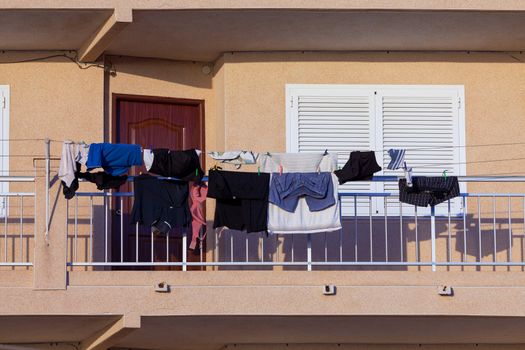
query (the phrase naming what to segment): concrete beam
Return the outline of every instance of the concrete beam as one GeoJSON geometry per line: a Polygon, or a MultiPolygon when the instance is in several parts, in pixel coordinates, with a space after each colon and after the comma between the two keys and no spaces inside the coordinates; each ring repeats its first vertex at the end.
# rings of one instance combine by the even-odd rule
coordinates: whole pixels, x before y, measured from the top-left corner
{"type": "Polygon", "coordinates": [[[113,346],[120,340],[132,332],[140,328],[141,326],[141,322],[140,315],[131,313],[123,316],[118,321],[97,333],[82,341],[80,345],[80,350],[106,350],[113,346]]]}
{"type": "Polygon", "coordinates": [[[132,10],[129,8],[121,9],[123,8],[116,8],[111,16],[97,31],[93,36],[82,45],[78,52],[78,57],[81,62],[91,62],[97,60],[103,53],[118,34],[128,25],[132,22],[132,10]]]}

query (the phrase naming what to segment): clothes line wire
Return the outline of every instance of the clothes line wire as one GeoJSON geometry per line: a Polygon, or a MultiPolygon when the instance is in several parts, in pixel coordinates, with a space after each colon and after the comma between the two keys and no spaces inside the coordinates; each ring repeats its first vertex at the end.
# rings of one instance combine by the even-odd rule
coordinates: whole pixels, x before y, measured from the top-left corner
{"type": "MultiPolygon", "coordinates": [[[[412,148],[399,146],[396,148],[401,148],[407,150],[435,150],[455,148],[465,148],[488,147],[497,147],[510,146],[525,145],[525,142],[513,142],[511,143],[499,143],[481,144],[458,146],[454,145],[450,146],[444,146],[412,147],[412,148]]],[[[375,152],[388,152],[388,150],[396,147],[392,147],[387,149],[377,149],[375,150],[369,149],[375,152]]],[[[62,143],[66,141],[70,141],[72,140],[64,140],[48,139],[52,142],[57,142],[62,143]]],[[[74,144],[82,144],[81,142],[77,142],[72,141],[73,145],[74,144]]],[[[267,152],[258,152],[262,154],[267,152]]],[[[351,152],[351,150],[346,152],[347,153],[351,152]]],[[[344,153],[343,151],[338,153],[344,153]]],[[[44,138],[40,140],[45,140],[44,138]]]]}
{"type": "MultiPolygon", "coordinates": [[[[65,53],[44,56],[18,60],[6,61],[0,59],[0,64],[10,64],[27,63],[43,61],[55,58],[65,58],[74,63],[81,69],[88,69],[94,67],[104,69],[108,68],[102,64],[92,63],[83,63],[78,60],[78,55],[75,51],[75,55],[69,55],[65,53]]],[[[109,69],[114,69],[110,65],[109,69]]]]}
{"type": "Polygon", "coordinates": [[[518,158],[497,159],[463,162],[436,162],[432,163],[414,164],[407,164],[414,168],[437,168],[442,167],[448,165],[453,165],[472,164],[491,163],[500,162],[523,161],[525,160],[525,157],[522,157],[518,158]]]}
{"type": "Polygon", "coordinates": [[[4,142],[19,141],[44,141],[47,139],[36,138],[32,139],[32,138],[30,139],[0,139],[0,142],[4,142]]]}

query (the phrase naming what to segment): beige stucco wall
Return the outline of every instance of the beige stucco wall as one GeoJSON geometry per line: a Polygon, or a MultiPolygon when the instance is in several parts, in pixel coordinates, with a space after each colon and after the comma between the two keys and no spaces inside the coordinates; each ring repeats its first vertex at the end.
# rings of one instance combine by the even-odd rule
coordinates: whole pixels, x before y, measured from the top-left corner
{"type": "MultiPolygon", "coordinates": [[[[50,53],[34,54],[21,54],[5,53],[0,55],[0,85],[9,85],[11,97],[10,102],[10,139],[42,139],[46,137],[55,140],[63,140],[69,138],[75,140],[100,138],[103,130],[103,121],[101,117],[103,112],[103,70],[95,67],[82,70],[74,63],[64,58],[57,58],[39,62],[8,64],[2,62],[37,58],[50,55],[50,53]]],[[[44,142],[34,142],[24,141],[24,143],[11,143],[12,154],[44,155],[44,142]]],[[[51,151],[54,156],[60,155],[61,144],[57,144],[51,151]]],[[[14,169],[19,165],[13,160],[10,165],[14,169]]]]}
{"type": "Polygon", "coordinates": [[[261,151],[285,151],[285,84],[396,84],[465,85],[467,160],[467,171],[469,175],[486,175],[502,173],[520,173],[525,165],[525,160],[485,163],[471,163],[482,160],[504,158],[522,158],[523,145],[499,147],[472,147],[479,144],[520,143],[525,121],[522,117],[525,111],[525,102],[522,97],[525,91],[525,56],[500,53],[491,54],[443,53],[326,53],[252,54],[234,53],[225,55],[222,67],[225,81],[225,111],[227,131],[226,148],[236,149],[249,147],[261,151]]]}
{"type": "MultiPolygon", "coordinates": [[[[486,272],[448,273],[443,267],[437,275],[424,268],[422,272],[316,272],[305,279],[307,272],[267,271],[238,273],[220,272],[181,274],[177,272],[85,272],[77,268],[69,277],[69,290],[60,292],[31,290],[31,286],[46,288],[65,288],[65,204],[56,181],[52,188],[53,218],[49,245],[43,244],[38,247],[41,270],[33,281],[29,271],[19,275],[12,271],[0,275],[1,286],[13,286],[18,277],[20,289],[6,290],[5,295],[14,298],[16,307],[2,306],[4,313],[47,313],[49,304],[56,306],[57,312],[74,313],[80,303],[82,313],[124,313],[132,309],[143,314],[266,314],[396,314],[507,315],[524,316],[519,304],[509,304],[509,300],[522,300],[524,287],[518,280],[522,272],[502,273],[486,272]],[[153,293],[152,284],[164,280],[175,287],[177,298],[153,293]],[[339,285],[341,294],[326,302],[319,289],[325,282],[339,285]],[[438,297],[436,291],[438,284],[452,284],[458,294],[452,298],[438,297]],[[392,293],[404,296],[409,302],[392,304],[392,293]],[[250,302],[254,297],[272,302],[262,305],[250,302]],[[37,300],[38,310],[26,300],[37,300]]],[[[226,55],[216,63],[212,75],[203,75],[200,63],[110,57],[118,75],[109,78],[106,99],[112,93],[204,99],[206,108],[206,150],[253,149],[259,151],[285,151],[285,83],[407,84],[465,84],[467,145],[520,142],[524,121],[525,102],[522,97],[525,91],[522,57],[497,54],[237,54],[226,55]]],[[[104,125],[104,94],[104,74],[98,67],[80,71],[74,63],[57,60],[49,62],[0,65],[0,83],[11,86],[11,138],[50,138],[57,140],[68,138],[90,142],[102,141],[109,125],[104,125]]],[[[500,157],[521,158],[521,144],[513,147],[469,147],[466,154],[469,162],[500,157]]],[[[519,160],[499,163],[470,163],[467,168],[469,174],[522,173],[525,162],[519,160]]],[[[43,155],[43,142],[35,141],[20,147],[11,142],[13,153],[43,155]]],[[[514,185],[483,186],[471,184],[469,190],[519,191],[521,187],[514,185]]],[[[523,225],[514,227],[515,243],[522,242],[523,229],[523,225]]],[[[60,156],[60,142],[53,142],[52,155],[60,156]]],[[[12,160],[12,169],[33,164],[12,160]]],[[[523,214],[523,204],[515,203],[515,216],[523,214]]],[[[438,248],[445,252],[444,230],[438,248]]],[[[483,211],[489,213],[491,204],[486,202],[483,211]]],[[[56,174],[58,162],[54,161],[52,175],[56,174]]],[[[39,200],[39,214],[43,213],[43,201],[39,200]]],[[[514,250],[514,258],[519,259],[520,250],[514,250]]],[[[212,217],[212,200],[207,215],[212,217]]],[[[87,226],[83,224],[81,233],[85,235],[87,226]]],[[[243,247],[243,235],[237,247],[243,247]]],[[[424,223],[420,229],[429,232],[424,223]]],[[[74,234],[70,221],[70,237],[74,234]]],[[[428,249],[420,253],[428,257],[428,249]]],[[[43,194],[42,182],[38,194],[43,194]]],[[[85,208],[80,211],[86,219],[85,208]]],[[[214,165],[208,158],[207,166],[214,165]]]]}
{"type": "MultiPolygon", "coordinates": [[[[98,140],[102,137],[103,125],[102,113],[103,109],[103,70],[95,67],[82,70],[74,63],[64,58],[54,58],[39,62],[11,63],[21,60],[33,59],[54,54],[52,51],[44,53],[0,53],[0,85],[8,85],[10,89],[9,132],[10,144],[10,173],[1,175],[37,176],[37,180],[43,180],[44,172],[44,161],[33,158],[42,158],[46,152],[43,138],[51,138],[51,157],[60,157],[62,139],[81,140],[98,140]]],[[[43,222],[42,211],[35,207],[33,198],[25,197],[23,204],[23,229],[20,228],[20,198],[11,199],[9,205],[9,215],[5,232],[3,227],[0,241],[1,261],[15,261],[19,262],[34,261],[34,234],[42,241],[44,237],[43,226],[35,230],[34,224],[35,212],[38,221],[43,222]],[[7,242],[7,256],[3,253],[7,242]],[[7,232],[7,241],[3,238],[7,232]],[[24,234],[20,240],[21,230],[24,234]]],[[[31,183],[12,183],[8,189],[12,192],[35,192],[35,185],[31,183]]],[[[43,208],[44,201],[43,192],[38,192],[37,203],[43,208]]],[[[52,176],[57,174],[58,162],[52,161],[52,176]]],[[[59,182],[53,181],[56,195],[59,182]]],[[[60,221],[63,228],[64,218],[60,217],[60,221]]],[[[22,283],[24,275],[19,275],[22,283]]]]}

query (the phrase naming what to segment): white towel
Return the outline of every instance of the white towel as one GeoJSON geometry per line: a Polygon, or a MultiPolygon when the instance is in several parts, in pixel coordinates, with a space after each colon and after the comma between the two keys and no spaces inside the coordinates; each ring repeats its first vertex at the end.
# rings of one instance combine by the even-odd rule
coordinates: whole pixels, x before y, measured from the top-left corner
{"type": "MultiPolygon", "coordinates": [[[[295,213],[291,213],[269,202],[268,227],[269,233],[285,234],[302,233],[306,234],[311,233],[326,232],[340,230],[341,226],[338,195],[338,182],[336,177],[332,172],[333,192],[337,204],[323,210],[314,212],[310,211],[305,199],[300,197],[295,213]]],[[[331,154],[325,155],[321,154],[301,153],[272,153],[271,155],[261,154],[260,159],[261,171],[274,173],[280,171],[281,165],[284,172],[306,172],[327,171],[331,172],[336,169],[337,161],[337,154],[331,154]]]]}
{"type": "Polygon", "coordinates": [[[75,178],[75,173],[77,170],[75,159],[75,146],[72,141],[66,140],[63,144],[62,150],[62,154],[59,167],[58,176],[61,180],[65,182],[66,186],[69,187],[75,178]]]}

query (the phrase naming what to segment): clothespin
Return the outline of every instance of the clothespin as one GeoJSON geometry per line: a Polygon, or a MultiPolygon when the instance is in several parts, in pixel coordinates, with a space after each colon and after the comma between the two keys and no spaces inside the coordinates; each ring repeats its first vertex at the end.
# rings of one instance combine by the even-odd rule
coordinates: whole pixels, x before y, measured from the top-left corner
{"type": "Polygon", "coordinates": [[[198,168],[196,168],[195,172],[195,176],[198,176],[198,168]]]}
{"type": "Polygon", "coordinates": [[[281,165],[283,164],[279,165],[279,172],[281,176],[283,172],[283,166],[281,165]]]}
{"type": "Polygon", "coordinates": [[[258,168],[258,176],[260,176],[260,165],[258,168]]]}
{"type": "Polygon", "coordinates": [[[443,178],[446,179],[447,179],[447,171],[449,170],[444,170],[442,173],[443,178]]]}
{"type": "Polygon", "coordinates": [[[328,151],[326,148],[323,155],[324,156],[328,155],[328,151]]]}
{"type": "Polygon", "coordinates": [[[271,154],[268,152],[266,152],[266,155],[270,157],[271,157],[271,154]]]}

